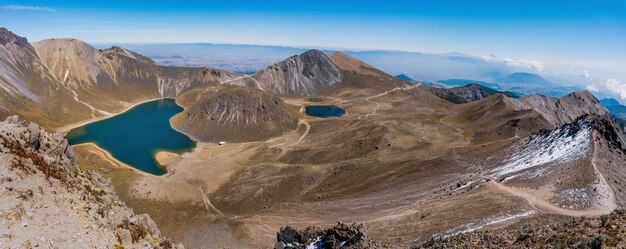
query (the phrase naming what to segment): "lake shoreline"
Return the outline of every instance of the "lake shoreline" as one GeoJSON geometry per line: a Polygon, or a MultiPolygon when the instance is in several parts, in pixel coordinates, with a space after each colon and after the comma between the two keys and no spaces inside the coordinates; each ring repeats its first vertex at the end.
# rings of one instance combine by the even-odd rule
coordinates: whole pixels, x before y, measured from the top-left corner
{"type": "Polygon", "coordinates": [[[181,112],[184,108],[177,104],[173,98],[159,98],[159,99],[137,103],[132,106],[126,107],[127,111],[103,119],[91,120],[78,128],[67,131],[66,137],[71,146],[92,142],[102,149],[110,153],[110,157],[115,159],[143,172],[159,176],[169,173],[163,162],[156,157],[157,152],[165,151],[170,152],[168,157],[178,156],[194,150],[197,146],[197,142],[186,134],[173,128],[170,122],[171,117],[181,112]]]}
{"type": "Polygon", "coordinates": [[[76,128],[90,124],[96,122],[111,118],[124,113],[137,106],[149,102],[164,99],[176,99],[169,97],[158,97],[137,102],[130,105],[119,112],[111,113],[111,115],[106,115],[85,120],[70,124],[57,129],[56,128],[56,132],[64,135],[62,136],[66,136],[68,132],[76,128]]]}
{"type": "Polygon", "coordinates": [[[114,157],[110,152],[94,143],[95,142],[86,142],[88,143],[84,143],[73,145],[74,146],[81,146],[92,147],[92,149],[96,150],[103,154],[104,155],[96,154],[99,156],[104,160],[109,162],[113,165],[119,166],[121,168],[125,169],[129,169],[138,174],[142,176],[157,177],[161,177],[167,175],[167,173],[162,175],[157,175],[146,172],[143,171],[125,163],[114,157]]]}
{"type": "Polygon", "coordinates": [[[183,110],[183,111],[173,116],[169,119],[169,123],[172,128],[173,129],[185,135],[195,142],[196,144],[200,142],[205,142],[207,141],[202,141],[191,134],[189,134],[175,126],[173,121],[176,116],[181,115],[186,112],[188,107],[185,106],[179,103],[177,99],[174,99],[176,104],[184,109],[183,110]]]}

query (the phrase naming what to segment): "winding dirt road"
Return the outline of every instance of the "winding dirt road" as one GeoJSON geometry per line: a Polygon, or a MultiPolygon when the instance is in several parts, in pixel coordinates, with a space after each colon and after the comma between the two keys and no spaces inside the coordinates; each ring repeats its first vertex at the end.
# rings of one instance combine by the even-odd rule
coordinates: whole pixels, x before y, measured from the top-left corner
{"type": "Polygon", "coordinates": [[[595,174],[598,179],[594,185],[597,192],[596,202],[592,207],[576,210],[562,208],[527,191],[521,188],[511,187],[506,186],[492,179],[488,184],[497,189],[524,199],[535,209],[540,212],[553,214],[557,214],[571,216],[596,216],[611,213],[614,209],[618,207],[616,201],[614,193],[597,167],[595,161],[595,151],[594,156],[591,161],[595,174]]]}
{"type": "MultiPolygon", "coordinates": [[[[296,130],[296,131],[301,127],[299,126],[304,125],[306,126],[306,130],[305,131],[296,142],[293,143],[286,146],[293,146],[299,144],[308,134],[311,128],[310,124],[305,120],[304,119],[300,119],[298,122],[298,127],[296,130]]],[[[270,146],[270,148],[272,148],[282,146],[284,145],[284,143],[281,143],[270,146]]],[[[265,142],[269,142],[272,140],[269,140],[265,142]]]]}

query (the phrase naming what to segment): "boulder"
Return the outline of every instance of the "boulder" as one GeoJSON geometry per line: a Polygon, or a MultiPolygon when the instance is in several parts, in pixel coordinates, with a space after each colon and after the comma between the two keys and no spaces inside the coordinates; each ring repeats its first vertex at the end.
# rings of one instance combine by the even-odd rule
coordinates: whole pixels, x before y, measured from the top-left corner
{"type": "Polygon", "coordinates": [[[18,124],[20,120],[18,116],[17,115],[13,115],[8,117],[5,119],[5,122],[12,124],[18,124]]]}
{"type": "Polygon", "coordinates": [[[40,148],[41,144],[41,127],[37,124],[33,122],[32,122],[28,124],[27,130],[29,134],[28,140],[28,144],[32,149],[37,150],[40,148]]]}
{"type": "Polygon", "coordinates": [[[302,237],[298,231],[294,228],[290,226],[286,226],[286,227],[280,229],[280,230],[277,234],[277,239],[279,242],[283,242],[287,244],[300,243],[302,243],[302,237]]]}
{"type": "Polygon", "coordinates": [[[328,229],[323,229],[310,226],[303,230],[296,230],[295,228],[288,226],[281,228],[277,235],[277,242],[275,245],[275,249],[282,248],[307,248],[314,245],[317,248],[327,248],[331,249],[338,248],[363,249],[368,248],[377,248],[376,244],[367,238],[363,224],[356,224],[348,225],[340,222],[335,226],[328,229]]]}

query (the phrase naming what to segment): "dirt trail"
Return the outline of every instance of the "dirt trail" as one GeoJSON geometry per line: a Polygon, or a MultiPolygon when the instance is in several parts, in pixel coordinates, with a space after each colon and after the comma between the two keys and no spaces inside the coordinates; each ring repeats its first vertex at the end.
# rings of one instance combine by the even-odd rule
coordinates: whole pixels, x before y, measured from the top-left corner
{"type": "Polygon", "coordinates": [[[490,180],[488,185],[500,190],[521,198],[525,199],[533,208],[540,212],[544,213],[557,214],[571,216],[596,216],[609,213],[613,211],[613,209],[608,209],[607,207],[595,206],[588,208],[577,210],[569,209],[565,209],[557,206],[530,193],[525,190],[520,188],[510,187],[504,185],[494,180],[490,180]]]}
{"type": "Polygon", "coordinates": [[[302,136],[294,143],[288,146],[292,146],[296,145],[302,141],[308,134],[311,128],[310,124],[305,120],[300,119],[298,125],[302,124],[306,126],[306,129],[302,136]]]}
{"type": "Polygon", "coordinates": [[[612,211],[618,207],[615,196],[614,192],[611,188],[609,184],[607,183],[606,179],[599,170],[595,162],[596,156],[596,149],[594,149],[593,157],[592,157],[591,161],[596,177],[597,175],[598,181],[594,184],[595,190],[596,188],[598,198],[597,199],[597,205],[603,208],[603,209],[612,211]]]}
{"type": "Polygon", "coordinates": [[[73,97],[73,99],[77,102],[82,104],[90,108],[92,117],[93,118],[97,117],[98,116],[94,113],[99,113],[106,116],[111,116],[112,114],[108,112],[101,110],[98,109],[83,101],[79,100],[78,95],[75,90],[72,89],[65,84],[66,83],[61,82],[61,85],[72,93],[73,97]]]}
{"type": "Polygon", "coordinates": [[[256,83],[258,88],[262,90],[265,90],[261,88],[257,80],[250,75],[244,75],[237,77],[220,83],[223,84],[229,84],[236,81],[246,78],[250,78],[251,79],[256,83]]]}
{"type": "Polygon", "coordinates": [[[205,206],[206,209],[211,213],[219,217],[225,217],[223,213],[214,206],[213,205],[208,197],[205,193],[202,187],[199,187],[199,190],[202,196],[203,202],[205,206]]]}
{"type": "MultiPolygon", "coordinates": [[[[296,145],[300,143],[308,134],[311,128],[310,124],[305,120],[304,119],[300,119],[298,123],[298,129],[295,130],[297,131],[301,125],[305,125],[306,126],[306,130],[305,131],[296,142],[292,143],[293,144],[286,145],[287,147],[296,145]]],[[[282,142],[284,143],[281,143],[270,146],[270,148],[273,148],[282,146],[286,143],[282,142]]],[[[264,143],[269,143],[273,141],[275,139],[272,139],[267,141],[264,143]]]]}
{"type": "MultiPolygon", "coordinates": [[[[416,84],[409,87],[396,87],[390,90],[388,90],[380,94],[374,95],[367,98],[364,100],[367,102],[375,104],[376,106],[372,111],[371,113],[365,115],[364,118],[367,118],[372,115],[375,115],[377,111],[381,107],[379,102],[373,101],[370,100],[372,99],[382,97],[392,92],[403,90],[407,90],[412,89],[419,87],[422,83],[416,83],[416,84]]],[[[361,115],[357,118],[360,119],[362,118],[361,115]]]]}

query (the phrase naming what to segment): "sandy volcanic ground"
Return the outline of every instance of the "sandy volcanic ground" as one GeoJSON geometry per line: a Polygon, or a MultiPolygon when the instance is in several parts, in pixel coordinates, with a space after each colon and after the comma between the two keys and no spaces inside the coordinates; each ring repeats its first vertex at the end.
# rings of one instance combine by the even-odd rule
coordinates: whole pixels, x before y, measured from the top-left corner
{"type": "Polygon", "coordinates": [[[219,249],[223,246],[261,248],[272,248],[278,228],[287,225],[302,227],[309,225],[329,226],[339,221],[365,223],[371,236],[382,244],[402,247],[435,235],[447,235],[488,227],[505,226],[534,217],[533,221],[548,219],[565,219],[565,215],[594,215],[607,212],[607,208],[572,211],[551,204],[554,189],[524,189],[524,183],[515,183],[515,188],[488,178],[492,165],[485,165],[485,159],[518,139],[517,133],[478,143],[472,139],[477,130],[458,118],[464,109],[435,97],[419,86],[414,89],[395,89],[382,92],[365,89],[346,89],[334,95],[315,98],[287,98],[286,102],[302,112],[301,107],[307,104],[333,104],[346,109],[346,116],[324,119],[301,115],[297,129],[264,141],[232,143],[223,146],[199,141],[194,151],[180,155],[160,152],[156,155],[160,163],[167,164],[168,173],[162,176],[147,175],[122,165],[105,152],[92,145],[75,146],[80,167],[95,169],[112,178],[119,195],[137,212],[148,212],[166,235],[182,242],[190,249],[209,245],[219,249]]]}

